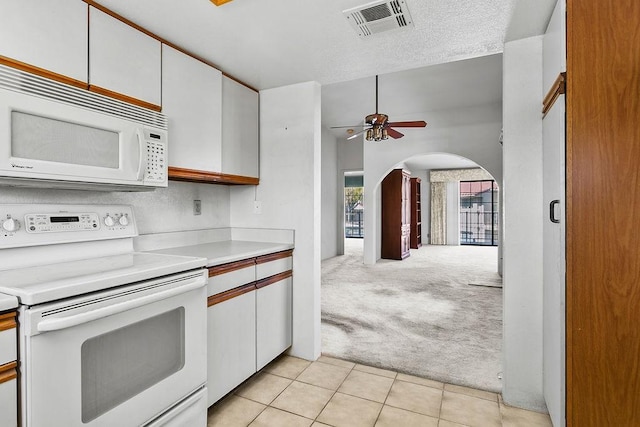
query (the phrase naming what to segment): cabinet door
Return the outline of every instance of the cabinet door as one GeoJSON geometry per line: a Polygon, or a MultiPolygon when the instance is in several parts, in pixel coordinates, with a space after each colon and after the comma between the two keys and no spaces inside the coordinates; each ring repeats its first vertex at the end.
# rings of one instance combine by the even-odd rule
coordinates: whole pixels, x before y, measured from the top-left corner
{"type": "Polygon", "coordinates": [[[97,9],[90,7],[89,34],[89,79],[90,89],[98,92],[107,93],[113,96],[121,95],[131,102],[142,101],[141,105],[156,109],[161,105],[161,42],[97,9]]]}
{"type": "Polygon", "coordinates": [[[17,399],[17,380],[14,376],[11,380],[5,381],[2,380],[2,374],[0,371],[0,426],[7,427],[16,427],[17,425],[18,400],[17,399]]]}
{"type": "Polygon", "coordinates": [[[211,305],[208,309],[207,321],[208,375],[207,383],[208,393],[208,405],[210,406],[250,376],[256,372],[256,292],[255,290],[217,304],[211,305]]]}
{"type": "Polygon", "coordinates": [[[258,130],[259,110],[259,94],[229,78],[223,77],[222,91],[222,172],[226,174],[254,177],[259,177],[259,134],[258,130]]]}
{"type": "MultiPolygon", "coordinates": [[[[566,349],[566,331],[565,276],[566,270],[565,169],[565,96],[561,94],[543,119],[543,208],[545,213],[543,225],[543,390],[545,400],[553,425],[565,426],[566,386],[566,371],[565,367],[566,349]]],[[[565,6],[562,0],[557,4],[543,40],[544,82],[544,94],[549,90],[560,73],[566,70],[565,6]]]]}
{"type": "Polygon", "coordinates": [[[163,58],[162,63],[163,113],[168,117],[170,130],[169,149],[169,166],[206,171],[221,172],[221,125],[222,103],[222,76],[221,72],[164,44],[162,50],[163,58]]]}
{"type": "Polygon", "coordinates": [[[33,66],[70,78],[79,83],[87,84],[88,44],[88,36],[87,19],[88,7],[86,3],[80,1],[54,0],[41,1],[33,0],[3,0],[0,4],[0,55],[33,66]]]}
{"type": "Polygon", "coordinates": [[[292,277],[287,278],[258,289],[256,296],[256,328],[257,332],[256,367],[258,371],[292,345],[292,277]]]}

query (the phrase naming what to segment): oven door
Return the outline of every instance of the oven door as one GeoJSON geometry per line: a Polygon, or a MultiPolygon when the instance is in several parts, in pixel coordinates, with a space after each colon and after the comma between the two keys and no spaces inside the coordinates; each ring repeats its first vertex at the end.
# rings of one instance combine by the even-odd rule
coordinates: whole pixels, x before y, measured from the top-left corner
{"type": "Polygon", "coordinates": [[[169,276],[71,300],[24,309],[21,331],[23,343],[21,350],[22,368],[23,425],[28,427],[51,426],[138,426],[157,418],[206,384],[206,269],[169,276]]]}

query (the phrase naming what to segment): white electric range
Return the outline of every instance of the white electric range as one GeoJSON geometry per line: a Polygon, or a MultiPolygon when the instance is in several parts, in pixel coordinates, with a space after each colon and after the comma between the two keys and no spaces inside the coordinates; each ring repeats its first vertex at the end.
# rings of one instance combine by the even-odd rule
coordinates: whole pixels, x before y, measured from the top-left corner
{"type": "Polygon", "coordinates": [[[0,292],[18,298],[20,395],[22,425],[26,427],[55,426],[206,426],[206,268],[206,259],[201,258],[134,252],[132,238],[138,235],[133,209],[124,205],[17,205],[0,205],[0,292]]]}

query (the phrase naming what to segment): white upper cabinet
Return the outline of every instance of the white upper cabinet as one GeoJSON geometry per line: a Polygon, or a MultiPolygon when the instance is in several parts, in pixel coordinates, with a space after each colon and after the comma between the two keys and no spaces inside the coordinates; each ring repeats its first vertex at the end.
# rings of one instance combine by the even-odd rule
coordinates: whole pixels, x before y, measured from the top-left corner
{"type": "Polygon", "coordinates": [[[161,42],[97,9],[91,7],[89,22],[89,84],[93,86],[143,101],[157,106],[161,106],[161,42]]]}
{"type": "Polygon", "coordinates": [[[225,76],[223,77],[222,94],[223,105],[222,114],[222,173],[227,174],[259,178],[259,96],[257,92],[225,76]]]}
{"type": "Polygon", "coordinates": [[[169,166],[212,172],[220,172],[221,166],[222,72],[163,44],[162,80],[163,96],[163,113],[168,117],[170,134],[169,145],[169,166]]]}
{"type": "Polygon", "coordinates": [[[88,5],[81,1],[57,0],[1,0],[0,5],[0,55],[5,57],[86,83],[87,79],[87,52],[88,36],[87,19],[88,5]]]}

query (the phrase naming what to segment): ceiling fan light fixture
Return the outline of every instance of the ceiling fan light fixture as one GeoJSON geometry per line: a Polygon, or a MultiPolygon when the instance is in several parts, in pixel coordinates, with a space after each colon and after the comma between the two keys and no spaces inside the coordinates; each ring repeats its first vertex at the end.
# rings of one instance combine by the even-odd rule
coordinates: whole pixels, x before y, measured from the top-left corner
{"type": "Polygon", "coordinates": [[[366,132],[366,140],[369,141],[373,140],[373,129],[368,129],[366,132]]]}

